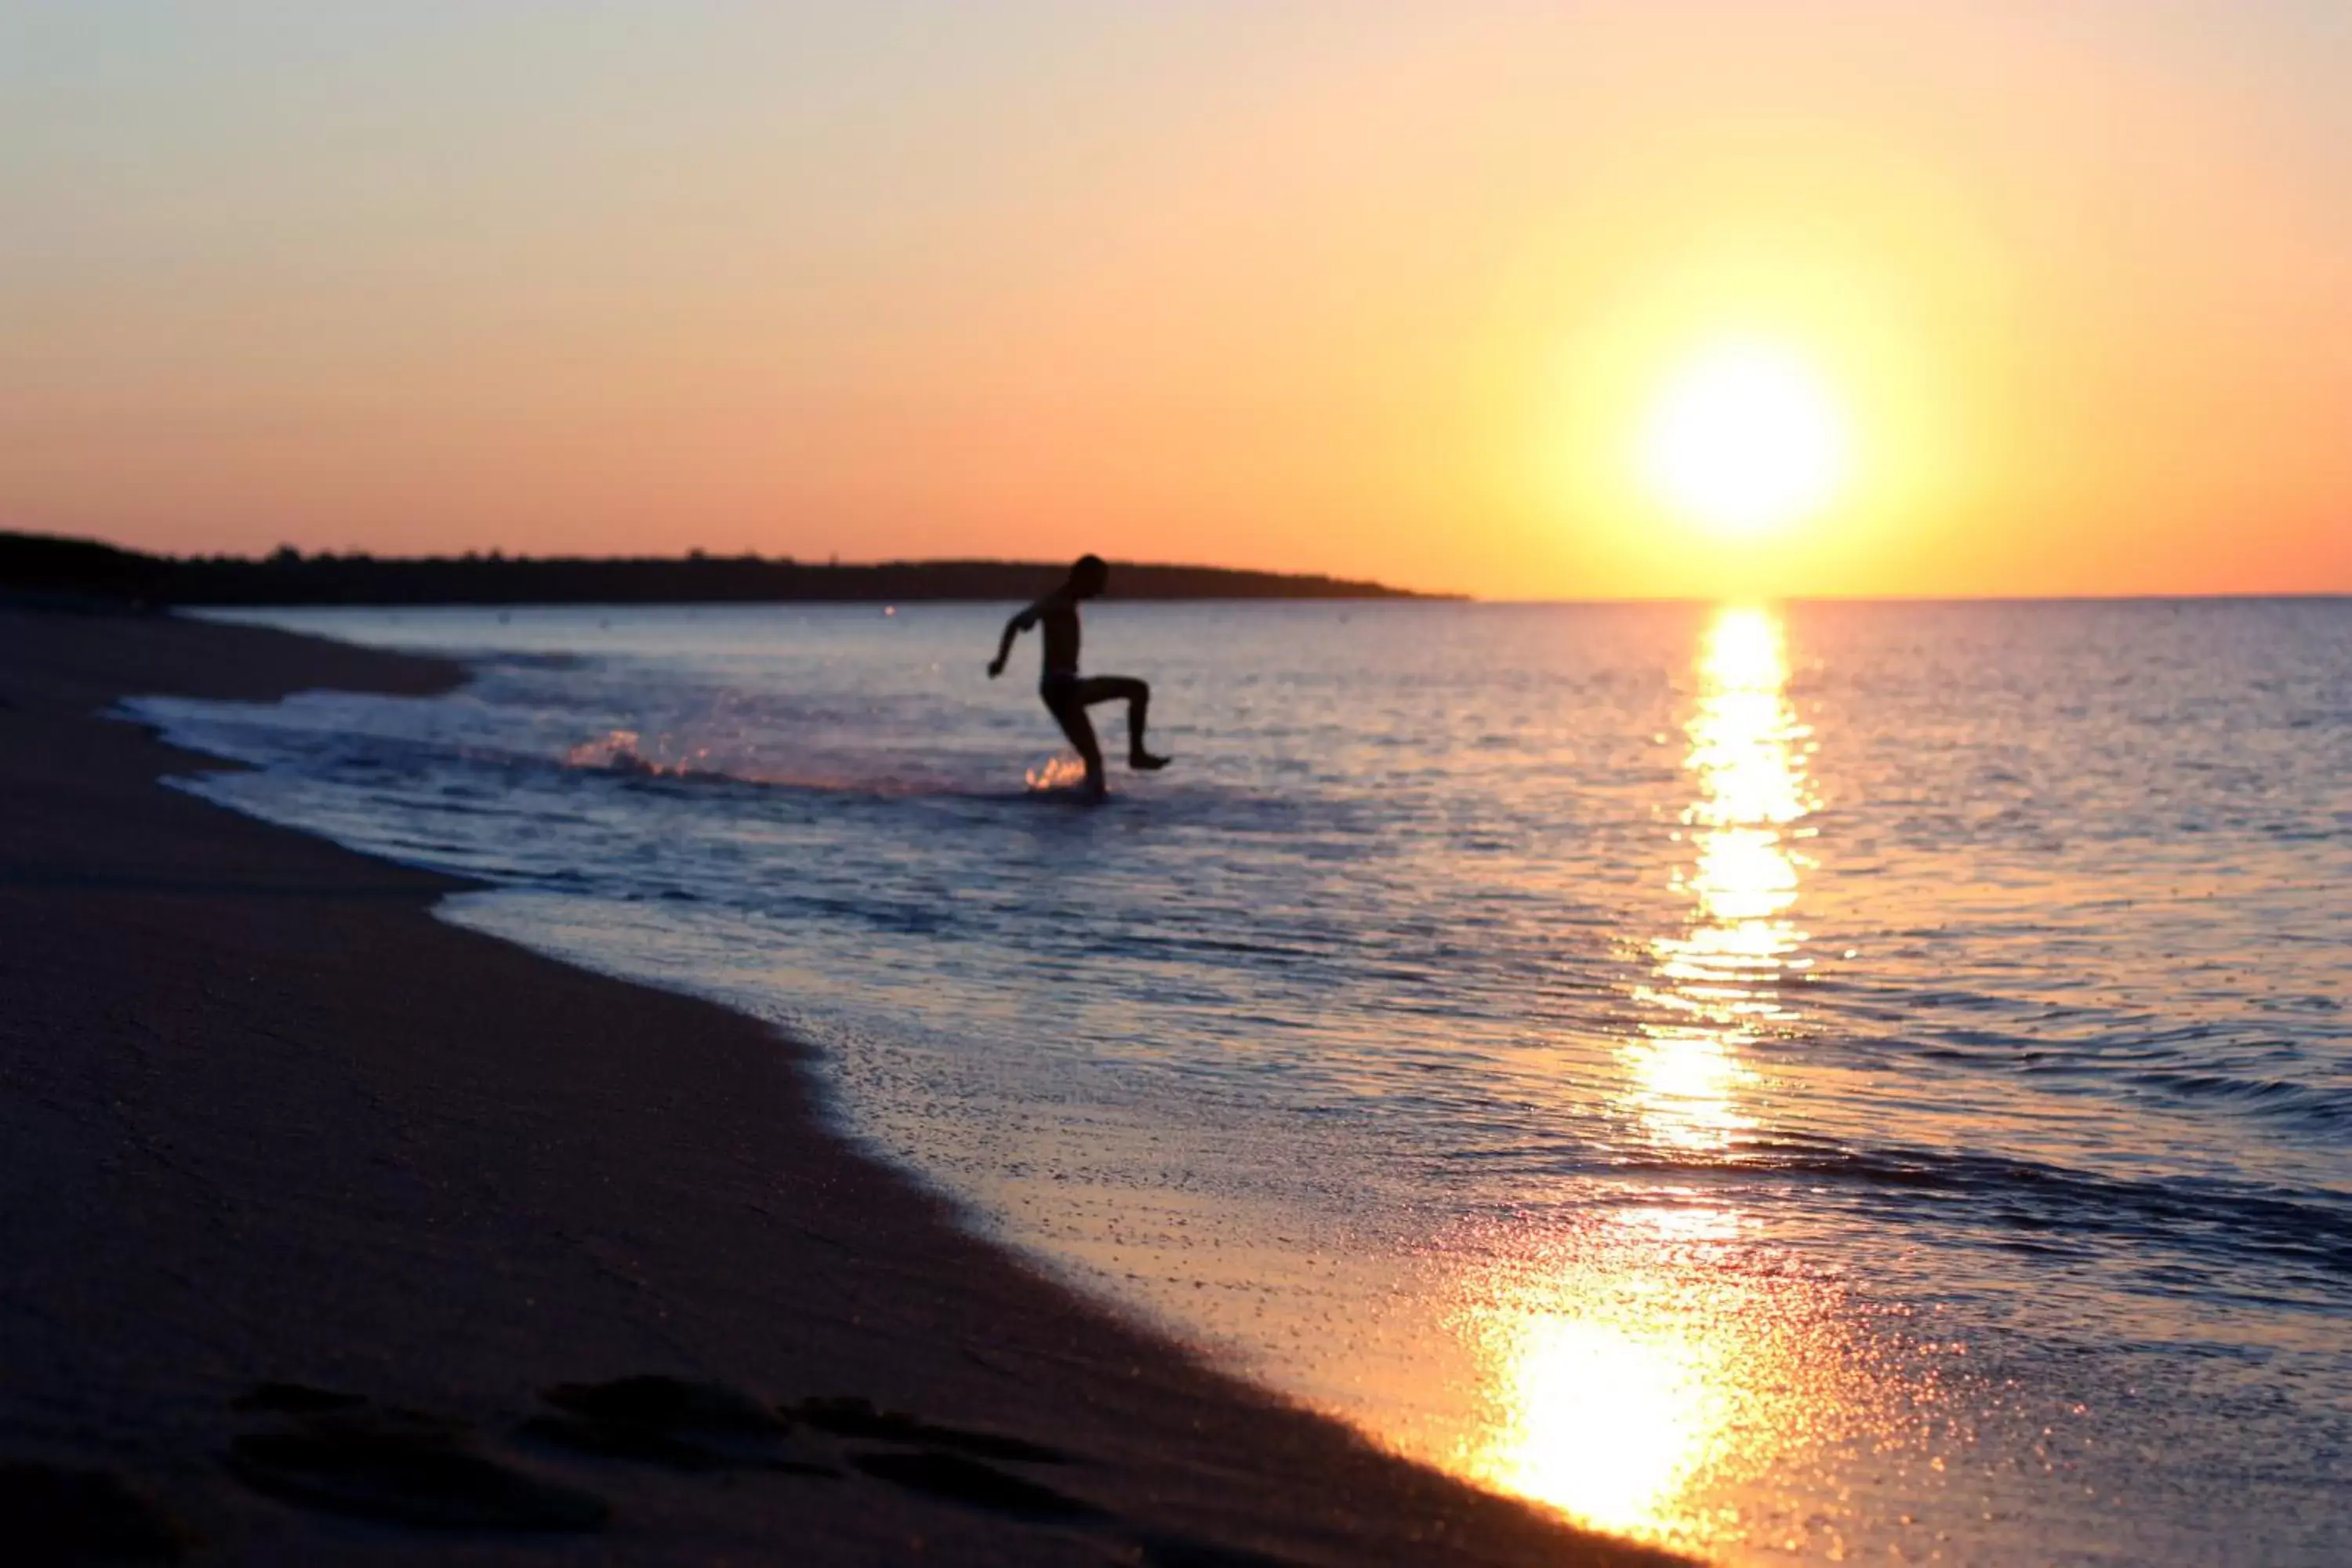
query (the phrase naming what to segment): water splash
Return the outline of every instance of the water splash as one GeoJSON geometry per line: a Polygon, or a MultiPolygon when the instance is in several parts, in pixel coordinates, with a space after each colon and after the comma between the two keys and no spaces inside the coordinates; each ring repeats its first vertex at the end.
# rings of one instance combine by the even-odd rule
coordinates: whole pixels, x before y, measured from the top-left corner
{"type": "Polygon", "coordinates": [[[571,747],[565,753],[566,766],[651,777],[693,777],[708,771],[695,764],[709,755],[707,748],[696,751],[694,762],[666,763],[646,755],[641,736],[635,730],[614,729],[599,737],[571,747]]]}
{"type": "Polygon", "coordinates": [[[1034,793],[1054,792],[1076,788],[1085,784],[1086,770],[1082,760],[1072,754],[1058,754],[1041,764],[1026,771],[1024,777],[1027,789],[1034,793]]]}

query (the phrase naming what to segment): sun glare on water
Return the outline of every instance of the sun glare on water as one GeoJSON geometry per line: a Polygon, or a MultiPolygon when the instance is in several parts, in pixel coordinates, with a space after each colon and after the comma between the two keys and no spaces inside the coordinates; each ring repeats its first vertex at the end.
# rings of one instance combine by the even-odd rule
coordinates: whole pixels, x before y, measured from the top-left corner
{"type": "Polygon", "coordinates": [[[1832,502],[1846,484],[1852,458],[1848,419],[1832,388],[1803,355],[1774,342],[1745,340],[1721,343],[1685,362],[1667,378],[1647,411],[1638,453],[1640,479],[1650,496],[1676,517],[1720,536],[1769,533],[1814,515],[1832,502]]]}
{"type": "Polygon", "coordinates": [[[1622,1202],[1569,1210],[1546,1227],[1514,1234],[1520,1247],[1467,1283],[1460,1327],[1481,1355],[1490,1414],[1454,1460],[1467,1473],[1601,1528],[1698,1549],[1746,1539],[1760,1521],[1749,1485],[1876,1397],[1853,1373],[1839,1283],[1773,1253],[1761,1223],[1736,1200],[1738,1185],[1691,1181],[1706,1166],[1736,1169],[1764,1083],[1759,1048],[1800,1023],[1790,981],[1811,965],[1796,917],[1801,891],[1801,824],[1817,806],[1809,773],[1811,734],[1790,700],[1783,629],[1771,611],[1736,605],[1718,610],[1700,641],[1685,762],[1693,794],[1665,849],[1688,905],[1652,940],[1644,973],[1627,978],[1634,1027],[1619,1043],[1625,1132],[1653,1146],[1658,1174],[1615,1188],[1622,1202]]]}

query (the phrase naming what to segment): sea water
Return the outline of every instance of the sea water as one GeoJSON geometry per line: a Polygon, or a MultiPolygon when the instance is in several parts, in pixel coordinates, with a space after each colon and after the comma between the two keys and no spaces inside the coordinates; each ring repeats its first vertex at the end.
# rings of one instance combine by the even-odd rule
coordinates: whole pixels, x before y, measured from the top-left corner
{"type": "Polygon", "coordinates": [[[431,700],[310,693],[269,705],[134,701],[174,739],[253,765],[186,785],[235,807],[488,885],[445,905],[447,918],[593,967],[719,998],[810,1039],[843,1123],[1060,1276],[1403,1451],[1585,1521],[1727,1560],[2341,1563],[2352,1547],[2352,602],[1728,605],[1098,605],[1087,612],[1087,668],[1148,677],[1166,773],[1114,776],[1110,805],[1084,805],[1027,664],[984,678],[1004,607],[933,605],[276,613],[256,619],[467,660],[467,686],[431,700]]]}

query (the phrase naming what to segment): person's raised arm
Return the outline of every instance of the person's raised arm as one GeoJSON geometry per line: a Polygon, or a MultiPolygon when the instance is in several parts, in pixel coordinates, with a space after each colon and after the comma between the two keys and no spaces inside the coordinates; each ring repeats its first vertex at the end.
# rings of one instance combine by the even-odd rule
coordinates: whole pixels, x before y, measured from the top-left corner
{"type": "Polygon", "coordinates": [[[987,668],[988,676],[993,679],[1002,674],[1013,644],[1018,637],[1035,624],[1040,616],[1039,605],[1032,604],[1008,620],[1002,636],[998,651],[987,668]]]}

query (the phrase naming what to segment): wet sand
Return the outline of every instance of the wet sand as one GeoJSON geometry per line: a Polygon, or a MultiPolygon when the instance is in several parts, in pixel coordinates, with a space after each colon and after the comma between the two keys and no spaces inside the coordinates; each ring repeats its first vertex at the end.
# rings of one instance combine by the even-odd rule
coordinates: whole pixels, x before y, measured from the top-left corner
{"type": "Polygon", "coordinates": [[[156,783],[214,764],[97,713],[131,692],[262,700],[319,685],[424,695],[461,679],[456,668],[271,632],[153,617],[0,613],[0,1540],[205,1561],[531,1560],[1215,1565],[1370,1563],[1617,1563],[1666,1559],[1589,1535],[1376,1450],[1339,1426],[1285,1405],[1054,1284],[962,1229],[944,1204],[851,1147],[819,1117],[800,1047],[724,1009],[591,975],[432,919],[430,905],[459,884],[240,817],[156,783]]]}

